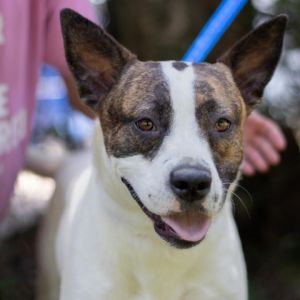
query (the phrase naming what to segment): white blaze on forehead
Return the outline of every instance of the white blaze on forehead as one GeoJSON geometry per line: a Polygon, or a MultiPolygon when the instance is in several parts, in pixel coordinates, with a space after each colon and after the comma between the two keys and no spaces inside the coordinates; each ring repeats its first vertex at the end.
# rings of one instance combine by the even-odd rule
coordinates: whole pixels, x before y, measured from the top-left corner
{"type": "Polygon", "coordinates": [[[181,70],[177,70],[177,69],[173,67],[172,62],[163,62],[162,65],[162,69],[165,77],[169,85],[170,92],[171,104],[174,116],[173,121],[173,126],[172,130],[177,133],[181,133],[186,132],[192,128],[194,129],[198,127],[195,116],[195,105],[194,82],[195,77],[194,73],[193,68],[190,64],[185,68],[181,70]]]}
{"type": "Polygon", "coordinates": [[[200,128],[196,119],[196,99],[194,83],[195,81],[195,75],[193,66],[189,64],[185,69],[178,70],[172,66],[173,62],[163,62],[162,67],[163,73],[169,86],[173,118],[171,122],[170,135],[166,139],[166,141],[173,150],[176,150],[176,154],[180,155],[199,160],[201,156],[205,160],[210,158],[209,152],[209,147],[206,139],[200,128]],[[209,157],[204,157],[208,155],[209,157]]]}

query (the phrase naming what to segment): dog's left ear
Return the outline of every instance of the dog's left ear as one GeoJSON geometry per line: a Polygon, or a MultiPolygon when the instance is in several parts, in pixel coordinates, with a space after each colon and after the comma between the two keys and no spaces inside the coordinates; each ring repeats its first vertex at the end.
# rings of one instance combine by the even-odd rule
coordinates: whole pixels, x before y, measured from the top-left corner
{"type": "Polygon", "coordinates": [[[70,9],[65,9],[61,11],[61,23],[65,49],[66,58],[70,69],[77,83],[81,100],[91,108],[96,109],[97,105],[110,91],[119,78],[122,71],[128,63],[136,59],[135,55],[121,45],[112,37],[101,28],[92,22],[70,9]]]}
{"type": "Polygon", "coordinates": [[[284,33],[286,25],[288,19],[286,15],[280,15],[274,18],[258,27],[251,32],[239,41],[228,51],[218,59],[218,62],[224,63],[226,65],[230,68],[236,83],[246,103],[247,107],[248,113],[258,104],[263,93],[265,87],[271,78],[281,55],[284,33]]]}

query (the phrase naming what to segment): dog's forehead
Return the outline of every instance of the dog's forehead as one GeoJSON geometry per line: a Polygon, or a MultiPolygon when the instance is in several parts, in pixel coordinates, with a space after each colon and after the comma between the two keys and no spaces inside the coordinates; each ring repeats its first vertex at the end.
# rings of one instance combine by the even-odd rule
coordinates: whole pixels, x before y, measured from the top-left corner
{"type": "MultiPolygon", "coordinates": [[[[122,104],[120,105],[126,113],[133,110],[137,110],[141,107],[152,109],[155,104],[170,103],[170,82],[169,78],[172,77],[172,82],[176,84],[178,89],[182,88],[183,95],[185,94],[184,90],[186,87],[186,81],[190,81],[196,100],[195,105],[198,106],[202,104],[206,101],[212,102],[213,101],[224,107],[230,107],[240,105],[240,93],[233,80],[231,73],[228,68],[221,64],[194,64],[177,61],[155,62],[150,61],[146,62],[137,61],[126,69],[114,93],[116,99],[122,99],[122,104]]],[[[189,99],[182,99],[183,103],[189,99]]]]}
{"type": "Polygon", "coordinates": [[[121,102],[119,106],[125,114],[138,110],[142,107],[150,109],[154,108],[150,106],[158,101],[159,99],[160,103],[168,102],[169,95],[168,86],[163,74],[160,62],[143,62],[137,61],[128,67],[124,72],[120,79],[119,83],[113,91],[114,97],[114,101],[119,98],[121,102]]]}
{"type": "Polygon", "coordinates": [[[195,90],[197,98],[197,103],[206,100],[210,101],[213,100],[224,107],[230,107],[242,104],[242,101],[239,89],[237,87],[233,79],[232,74],[229,70],[225,65],[219,63],[213,64],[201,63],[203,64],[193,65],[195,76],[195,90]]]}
{"type": "MultiPolygon", "coordinates": [[[[203,145],[209,143],[212,153],[217,153],[221,157],[240,157],[237,153],[230,154],[228,150],[231,146],[233,139],[237,144],[241,139],[241,125],[245,115],[245,106],[228,68],[221,64],[202,64],[198,65],[177,61],[155,62],[145,62],[135,61],[124,70],[120,79],[108,96],[99,104],[99,115],[104,135],[106,149],[109,154],[118,158],[140,155],[144,158],[151,160],[163,153],[162,149],[169,148],[169,152],[164,150],[168,156],[173,156],[172,149],[180,149],[184,151],[179,155],[175,155],[179,160],[181,156],[198,157],[203,145]],[[228,138],[228,143],[211,141],[211,129],[216,121],[224,116],[236,124],[236,129],[228,138]],[[144,118],[151,119],[159,130],[159,134],[150,135],[146,137],[136,130],[136,121],[144,118]],[[193,149],[196,150],[192,153],[185,150],[193,149]],[[179,147],[183,143],[189,147],[179,147]]],[[[234,148],[240,153],[240,146],[234,148]]]]}

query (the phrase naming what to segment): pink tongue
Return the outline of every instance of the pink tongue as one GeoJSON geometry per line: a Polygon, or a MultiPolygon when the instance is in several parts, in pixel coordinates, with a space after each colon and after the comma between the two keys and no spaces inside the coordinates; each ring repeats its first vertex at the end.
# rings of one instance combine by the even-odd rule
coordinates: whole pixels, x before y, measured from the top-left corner
{"type": "Polygon", "coordinates": [[[162,220],[175,231],[180,238],[187,241],[195,242],[199,241],[203,239],[207,233],[211,222],[211,218],[202,214],[192,211],[187,211],[187,212],[175,214],[167,217],[162,217],[162,220]]]}

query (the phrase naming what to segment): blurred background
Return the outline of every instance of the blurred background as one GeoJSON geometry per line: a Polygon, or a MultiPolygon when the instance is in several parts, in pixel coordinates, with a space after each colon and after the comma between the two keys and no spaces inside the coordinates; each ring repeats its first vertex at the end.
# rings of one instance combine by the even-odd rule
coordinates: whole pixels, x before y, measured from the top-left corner
{"type": "MultiPolygon", "coordinates": [[[[288,141],[288,148],[283,154],[282,163],[266,174],[260,174],[242,180],[234,198],[235,215],[238,223],[249,271],[250,293],[250,300],[300,300],[300,158],[299,154],[300,130],[300,0],[254,0],[249,2],[208,57],[207,61],[212,62],[249,30],[272,15],[287,13],[290,19],[285,41],[285,51],[278,69],[267,89],[260,110],[280,123],[288,141]]],[[[22,171],[16,184],[13,200],[7,217],[0,225],[0,300],[25,300],[34,299],[33,295],[36,276],[35,243],[38,227],[55,187],[55,175],[64,158],[72,151],[82,151],[89,148],[93,125],[92,121],[70,107],[66,87],[60,75],[52,66],[44,65],[41,71],[40,81],[37,93],[37,111],[33,128],[32,140],[27,155],[27,168],[22,171]],[[49,159],[45,160],[46,154],[49,159]]],[[[180,59],[188,48],[199,31],[221,2],[216,0],[203,1],[187,0],[91,0],[96,10],[99,21],[106,28],[123,44],[143,60],[151,60],[180,59]]]]}

